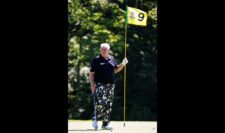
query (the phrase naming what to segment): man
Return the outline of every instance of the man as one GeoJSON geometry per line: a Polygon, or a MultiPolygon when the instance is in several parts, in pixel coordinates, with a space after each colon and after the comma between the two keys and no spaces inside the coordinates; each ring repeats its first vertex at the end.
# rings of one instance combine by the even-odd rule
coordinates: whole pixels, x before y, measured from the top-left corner
{"type": "Polygon", "coordinates": [[[102,129],[106,129],[111,130],[112,128],[108,126],[110,122],[110,114],[112,109],[112,105],[114,96],[114,90],[115,86],[114,81],[114,73],[119,73],[128,62],[129,61],[125,58],[124,58],[121,64],[117,65],[117,64],[113,56],[109,55],[109,53],[110,47],[108,43],[102,43],[100,47],[100,55],[93,59],[91,64],[90,75],[89,74],[91,89],[91,93],[93,94],[94,100],[94,113],[92,126],[96,129],[98,128],[98,121],[101,116],[103,121],[102,128],[102,129]]]}

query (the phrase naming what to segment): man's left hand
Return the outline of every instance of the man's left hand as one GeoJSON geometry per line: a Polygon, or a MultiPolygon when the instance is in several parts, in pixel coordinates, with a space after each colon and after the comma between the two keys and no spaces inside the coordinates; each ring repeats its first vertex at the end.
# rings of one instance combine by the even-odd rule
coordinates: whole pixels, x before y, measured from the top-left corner
{"type": "Polygon", "coordinates": [[[128,62],[127,58],[125,57],[122,62],[123,65],[125,66],[128,62]]]}

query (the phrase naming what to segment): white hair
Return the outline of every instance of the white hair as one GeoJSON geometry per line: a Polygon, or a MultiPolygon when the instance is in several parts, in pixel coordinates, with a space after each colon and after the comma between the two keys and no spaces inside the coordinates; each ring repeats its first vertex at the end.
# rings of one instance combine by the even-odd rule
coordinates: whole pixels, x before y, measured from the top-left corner
{"type": "Polygon", "coordinates": [[[110,47],[108,43],[102,43],[100,47],[102,48],[103,47],[108,48],[106,49],[110,50],[110,47]]]}

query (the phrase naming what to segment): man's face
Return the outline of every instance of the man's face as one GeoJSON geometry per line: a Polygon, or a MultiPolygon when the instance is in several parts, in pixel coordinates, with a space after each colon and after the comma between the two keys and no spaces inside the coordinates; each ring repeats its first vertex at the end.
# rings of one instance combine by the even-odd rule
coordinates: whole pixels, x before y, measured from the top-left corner
{"type": "Polygon", "coordinates": [[[109,51],[106,47],[102,47],[101,49],[100,47],[100,52],[103,57],[108,57],[109,53],[109,51]]]}

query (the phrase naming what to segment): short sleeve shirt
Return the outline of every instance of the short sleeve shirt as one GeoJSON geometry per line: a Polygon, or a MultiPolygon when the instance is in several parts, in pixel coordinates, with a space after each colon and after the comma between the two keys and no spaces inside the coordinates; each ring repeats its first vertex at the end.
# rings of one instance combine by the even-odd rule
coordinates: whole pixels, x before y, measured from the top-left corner
{"type": "Polygon", "coordinates": [[[100,55],[98,56],[92,60],[91,67],[90,71],[93,72],[95,72],[94,78],[94,82],[99,83],[97,82],[107,84],[107,83],[111,84],[114,83],[115,77],[114,69],[117,68],[117,64],[113,56],[110,55],[108,59],[107,60],[103,57],[100,55]]]}

